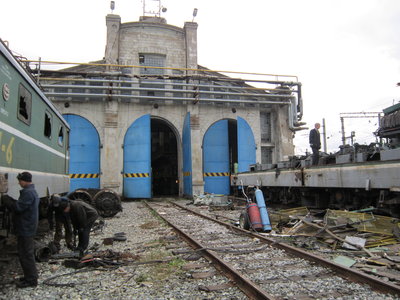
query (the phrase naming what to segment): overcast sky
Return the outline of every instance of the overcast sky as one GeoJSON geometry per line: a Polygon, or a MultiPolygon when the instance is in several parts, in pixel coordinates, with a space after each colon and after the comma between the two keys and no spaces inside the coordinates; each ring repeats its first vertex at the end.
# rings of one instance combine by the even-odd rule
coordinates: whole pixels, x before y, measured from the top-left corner
{"type": "MultiPolygon", "coordinates": [[[[195,20],[198,24],[198,63],[213,70],[222,70],[297,75],[303,86],[304,120],[311,129],[314,123],[326,120],[329,151],[336,151],[341,142],[340,113],[355,112],[378,112],[400,100],[400,87],[395,86],[400,80],[400,0],[250,0],[246,1],[212,0],[163,0],[162,5],[168,9],[163,15],[169,24],[182,27],[185,21],[192,21],[192,8],[199,8],[195,20]]],[[[12,50],[30,59],[82,62],[94,61],[103,58],[106,38],[105,16],[110,12],[110,0],[2,0],[0,12],[0,38],[9,42],[12,50]]],[[[368,143],[375,141],[371,131],[377,130],[377,119],[345,119],[346,136],[352,131],[356,132],[355,142],[368,143]]],[[[137,21],[143,13],[142,0],[115,0],[116,5],[114,13],[120,15],[123,22],[137,21]]],[[[308,130],[296,133],[296,153],[303,153],[308,147],[308,130]]],[[[149,5],[154,4],[155,0],[146,0],[149,5]]]]}

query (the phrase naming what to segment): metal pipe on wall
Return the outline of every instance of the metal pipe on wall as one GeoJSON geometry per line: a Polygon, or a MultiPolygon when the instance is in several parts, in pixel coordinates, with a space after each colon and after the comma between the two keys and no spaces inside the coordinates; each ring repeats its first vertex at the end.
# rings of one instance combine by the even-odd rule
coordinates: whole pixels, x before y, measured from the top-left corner
{"type": "MultiPolygon", "coordinates": [[[[169,100],[190,101],[195,101],[195,98],[187,98],[165,97],[151,96],[129,95],[125,95],[103,94],[98,94],[76,93],[55,93],[49,92],[51,93],[45,93],[47,97],[53,97],[57,96],[66,97],[85,97],[108,98],[114,98],[137,99],[160,100],[169,100]]],[[[291,103],[288,101],[279,101],[257,100],[252,100],[230,99],[222,99],[202,98],[198,98],[199,102],[214,102],[233,103],[264,104],[275,104],[286,105],[291,103]]]]}

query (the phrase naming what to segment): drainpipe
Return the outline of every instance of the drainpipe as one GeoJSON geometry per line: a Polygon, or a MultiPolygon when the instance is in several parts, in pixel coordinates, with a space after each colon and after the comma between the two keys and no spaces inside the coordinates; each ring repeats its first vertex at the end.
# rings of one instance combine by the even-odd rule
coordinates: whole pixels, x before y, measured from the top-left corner
{"type": "Polygon", "coordinates": [[[297,127],[300,125],[305,125],[305,122],[297,122],[297,114],[294,112],[297,112],[296,104],[296,100],[294,96],[290,99],[290,103],[288,105],[288,113],[289,125],[289,129],[293,131],[298,131],[308,129],[307,127],[297,127]]]}
{"type": "Polygon", "coordinates": [[[303,102],[301,88],[302,84],[301,83],[297,83],[298,95],[298,102],[297,106],[298,118],[299,122],[302,118],[303,114],[303,102]]]}
{"type": "Polygon", "coordinates": [[[301,83],[297,83],[299,84],[296,84],[298,88],[298,95],[297,106],[296,104],[296,100],[295,96],[290,98],[290,103],[288,106],[289,128],[290,130],[294,131],[298,131],[308,129],[308,127],[299,127],[306,124],[305,122],[299,122],[301,119],[303,115],[303,104],[301,92],[301,83]]]}

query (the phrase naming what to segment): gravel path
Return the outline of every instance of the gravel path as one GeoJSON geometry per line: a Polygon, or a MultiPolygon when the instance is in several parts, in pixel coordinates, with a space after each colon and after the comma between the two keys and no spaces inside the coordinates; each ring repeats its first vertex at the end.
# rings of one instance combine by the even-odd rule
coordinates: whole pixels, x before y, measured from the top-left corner
{"type": "MultiPolygon", "coordinates": [[[[195,261],[186,261],[189,256],[193,258],[193,254],[187,254],[172,255],[173,249],[188,249],[185,243],[178,239],[173,232],[156,218],[140,202],[124,202],[123,211],[114,217],[106,220],[106,224],[102,231],[91,234],[90,245],[97,243],[101,245],[98,251],[110,249],[125,254],[125,264],[111,269],[89,267],[77,270],[65,267],[62,260],[47,262],[37,263],[40,278],[38,287],[34,288],[17,289],[14,284],[5,284],[21,274],[16,255],[9,255],[12,259],[9,263],[0,262],[0,279],[4,285],[0,285],[0,299],[112,299],[246,299],[245,295],[235,287],[226,288],[219,291],[209,292],[204,291],[199,287],[228,283],[227,279],[220,274],[202,258],[195,261]],[[103,238],[112,237],[116,232],[126,232],[127,241],[114,241],[112,245],[103,245],[103,238]],[[52,286],[44,284],[45,280],[54,276],[70,273],[77,271],[81,272],[55,278],[51,283],[66,284],[71,286],[52,286]],[[213,276],[203,279],[193,279],[193,273],[211,271],[216,272],[213,276]],[[209,266],[200,270],[185,268],[189,264],[205,264],[209,266]],[[156,260],[164,260],[168,262],[148,264],[136,264],[140,262],[146,262],[156,260]]],[[[4,257],[5,252],[3,248],[0,255],[4,257]]],[[[65,247],[60,252],[69,252],[65,247]]],[[[45,240],[50,240],[50,236],[46,236],[45,240]]]]}

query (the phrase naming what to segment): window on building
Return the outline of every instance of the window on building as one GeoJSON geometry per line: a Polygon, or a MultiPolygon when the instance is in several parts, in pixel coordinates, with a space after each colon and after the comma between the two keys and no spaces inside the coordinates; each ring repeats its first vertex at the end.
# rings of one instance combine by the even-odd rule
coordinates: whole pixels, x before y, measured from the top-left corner
{"type": "Polygon", "coordinates": [[[60,126],[59,132],[58,135],[58,144],[61,146],[63,146],[64,142],[64,130],[63,126],[60,126]]]}
{"type": "MultiPolygon", "coordinates": [[[[155,54],[139,54],[139,64],[144,66],[157,67],[165,67],[165,63],[166,57],[165,55],[155,54]]],[[[164,73],[164,69],[152,68],[141,68],[140,70],[140,74],[143,75],[163,75],[164,73]]]]}
{"type": "MultiPolygon", "coordinates": [[[[140,68],[140,75],[163,75],[164,71],[163,67],[165,67],[166,56],[158,54],[145,54],[141,53],[139,56],[139,64],[143,66],[156,67],[161,67],[159,68],[148,68],[146,67],[140,68]]],[[[141,82],[140,87],[144,88],[153,89],[164,89],[163,81],[155,78],[151,78],[149,79],[142,79],[141,82]]],[[[148,90],[150,91],[141,91],[140,94],[144,96],[154,96],[163,97],[165,92],[156,91],[148,90]]]]}
{"type": "Polygon", "coordinates": [[[261,149],[261,163],[264,164],[272,164],[272,148],[270,147],[266,147],[262,146],[261,149]]]}
{"type": "Polygon", "coordinates": [[[267,143],[271,142],[271,113],[269,112],[262,112],[261,111],[260,116],[261,138],[261,142],[263,143],[267,143]]]}
{"type": "Polygon", "coordinates": [[[52,117],[50,113],[51,112],[45,111],[44,122],[44,136],[48,137],[46,138],[51,138],[52,126],[52,117]]]}
{"type": "Polygon", "coordinates": [[[18,116],[17,114],[18,119],[25,123],[25,124],[30,125],[31,121],[31,114],[32,100],[32,96],[30,92],[21,84],[19,86],[19,91],[18,112],[18,116]]]}

